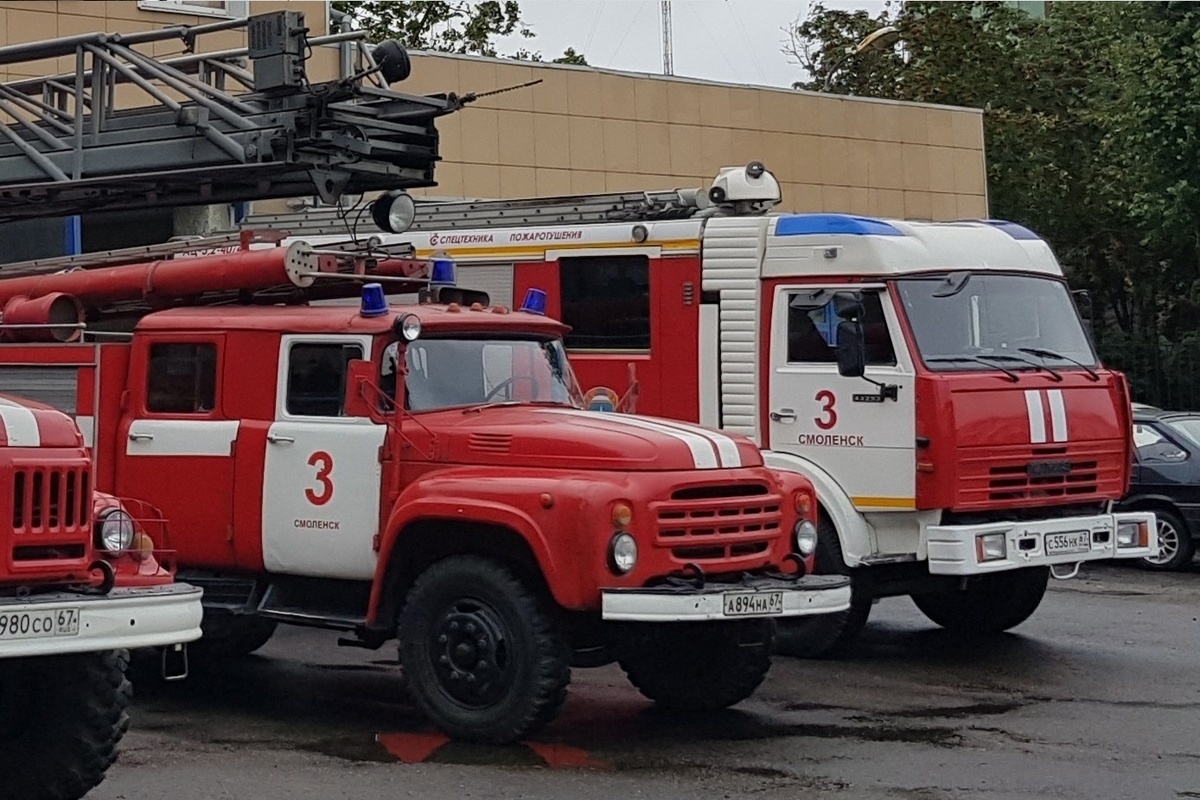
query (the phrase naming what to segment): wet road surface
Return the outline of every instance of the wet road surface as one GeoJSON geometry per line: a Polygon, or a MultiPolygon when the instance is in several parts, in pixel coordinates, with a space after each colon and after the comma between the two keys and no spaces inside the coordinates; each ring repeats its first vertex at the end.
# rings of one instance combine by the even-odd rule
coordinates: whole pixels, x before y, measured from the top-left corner
{"type": "Polygon", "coordinates": [[[830,663],[779,658],[758,694],[732,711],[691,717],[659,714],[632,689],[616,667],[577,671],[563,715],[531,744],[501,748],[448,743],[429,728],[408,701],[391,647],[375,652],[335,647],[335,634],[284,628],[260,654],[170,685],[140,675],[133,725],[119,763],[90,800],[159,800],[395,798],[725,798],[1200,798],[1200,572],[1163,576],[1126,568],[1100,568],[1054,586],[1035,616],[1011,634],[981,643],[959,642],[928,623],[907,598],[877,603],[866,633],[851,657],[830,663]]]}

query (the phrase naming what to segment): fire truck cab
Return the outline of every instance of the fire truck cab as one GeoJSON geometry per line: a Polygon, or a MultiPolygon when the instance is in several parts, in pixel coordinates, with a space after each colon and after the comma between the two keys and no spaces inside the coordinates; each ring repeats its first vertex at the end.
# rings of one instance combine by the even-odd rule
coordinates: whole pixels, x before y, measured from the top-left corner
{"type": "MultiPolygon", "coordinates": [[[[766,675],[775,619],[845,612],[850,603],[847,579],[809,574],[817,503],[811,482],[795,472],[770,470],[751,440],[689,424],[586,410],[561,340],[566,327],[540,313],[536,292],[521,312],[490,305],[485,294],[399,274],[347,258],[385,283],[366,283],[357,306],[278,302],[284,295],[272,287],[252,303],[194,304],[131,316],[124,334],[109,330],[93,342],[0,348],[2,367],[32,388],[57,386],[89,432],[98,486],[136,492],[170,518],[182,576],[205,589],[205,637],[193,648],[197,656],[237,656],[261,647],[279,622],[342,631],[344,644],[376,648],[395,637],[414,698],[440,728],[460,738],[512,742],[553,718],[565,697],[571,667],[619,662],[643,694],[672,708],[722,708],[748,697],[766,675]],[[422,288],[425,302],[390,306],[383,295],[389,278],[393,288],[422,288]],[[796,541],[807,542],[808,560],[792,554],[796,541]]],[[[266,268],[293,286],[359,286],[355,274],[335,269],[314,282],[322,255],[296,244],[0,281],[0,296],[73,296],[93,319],[127,290],[141,302],[170,305],[173,291],[248,279],[266,268]]]]}
{"type": "Polygon", "coordinates": [[[1045,241],[1024,227],[991,219],[943,223],[875,219],[842,214],[780,214],[769,211],[780,199],[778,182],[761,164],[723,170],[706,194],[695,190],[420,205],[412,229],[383,239],[411,244],[419,254],[441,252],[500,291],[545,290],[549,312],[573,327],[565,342],[583,386],[620,387],[629,368],[637,369],[640,411],[714,426],[753,438],[763,448],[767,464],[812,479],[820,500],[818,571],[853,575],[855,601],[847,613],[785,626],[788,650],[807,655],[827,654],[859,632],[875,598],[910,594],[929,619],[950,629],[978,633],[1006,630],[1025,620],[1041,602],[1049,576],[1071,577],[1085,561],[1146,556],[1157,548],[1152,513],[1113,514],[1112,505],[1126,490],[1130,469],[1130,399],[1124,376],[1101,366],[1056,259],[1045,241]]]}
{"type": "MultiPolygon", "coordinates": [[[[0,537],[0,721],[0,772],[4,796],[34,800],[77,800],[102,781],[129,723],[130,683],[126,675],[130,649],[182,645],[200,637],[201,589],[174,581],[161,518],[143,504],[92,491],[92,466],[79,429],[67,415],[41,403],[0,395],[0,537]]],[[[15,331],[0,328],[6,337],[15,331]]]]}

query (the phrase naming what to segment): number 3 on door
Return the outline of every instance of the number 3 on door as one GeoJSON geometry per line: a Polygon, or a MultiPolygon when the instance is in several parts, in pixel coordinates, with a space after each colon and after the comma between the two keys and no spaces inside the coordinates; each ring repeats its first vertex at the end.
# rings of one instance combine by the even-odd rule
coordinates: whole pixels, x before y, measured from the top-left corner
{"type": "Polygon", "coordinates": [[[822,404],[821,411],[823,416],[814,418],[815,424],[822,430],[830,430],[837,424],[838,416],[835,409],[836,401],[836,397],[832,391],[828,390],[821,390],[815,396],[815,400],[822,404]]]}
{"type": "Polygon", "coordinates": [[[322,451],[316,451],[308,459],[308,465],[317,468],[315,479],[320,485],[320,489],[307,488],[304,494],[310,503],[317,506],[323,506],[332,499],[334,489],[331,477],[333,468],[333,459],[329,453],[322,451]]]}

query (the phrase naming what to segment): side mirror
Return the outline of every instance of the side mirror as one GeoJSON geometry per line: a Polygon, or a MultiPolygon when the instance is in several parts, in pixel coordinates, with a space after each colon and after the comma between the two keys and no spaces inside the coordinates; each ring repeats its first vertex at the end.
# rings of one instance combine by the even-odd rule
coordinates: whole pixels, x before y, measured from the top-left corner
{"type": "Polygon", "coordinates": [[[1074,290],[1071,293],[1089,341],[1093,341],[1094,331],[1093,306],[1090,294],[1087,290],[1074,290]]]}
{"type": "Polygon", "coordinates": [[[840,320],[862,320],[864,309],[860,296],[853,292],[836,292],[832,300],[834,312],[840,320]]]}
{"type": "Polygon", "coordinates": [[[372,362],[355,358],[347,363],[346,371],[345,392],[343,402],[343,415],[353,417],[363,417],[376,419],[379,415],[372,398],[375,393],[372,389],[375,368],[372,362]]]}
{"type": "Polygon", "coordinates": [[[837,364],[839,374],[844,377],[864,377],[866,357],[864,332],[861,323],[854,321],[840,321],[837,326],[837,364]]]}

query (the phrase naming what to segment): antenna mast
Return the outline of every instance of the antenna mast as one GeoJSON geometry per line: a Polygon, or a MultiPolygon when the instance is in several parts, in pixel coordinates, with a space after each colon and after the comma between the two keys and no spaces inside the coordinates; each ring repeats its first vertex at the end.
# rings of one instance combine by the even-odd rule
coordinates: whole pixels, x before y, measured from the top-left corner
{"type": "Polygon", "coordinates": [[[670,0],[661,0],[660,11],[662,34],[663,75],[673,75],[673,51],[671,5],[670,0]]]}

